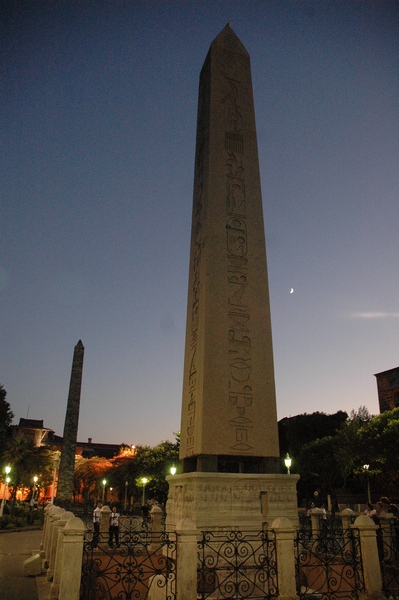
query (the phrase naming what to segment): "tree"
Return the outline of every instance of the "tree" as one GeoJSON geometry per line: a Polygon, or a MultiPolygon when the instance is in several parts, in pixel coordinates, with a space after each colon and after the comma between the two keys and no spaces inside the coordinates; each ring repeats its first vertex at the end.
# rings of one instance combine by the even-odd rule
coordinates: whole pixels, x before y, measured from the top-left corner
{"type": "Polygon", "coordinates": [[[176,437],[176,442],[164,441],[154,447],[146,446],[137,446],[135,455],[131,458],[120,456],[114,458],[112,468],[107,472],[107,476],[111,485],[119,489],[119,498],[121,502],[122,500],[125,488],[125,482],[128,481],[129,491],[133,493],[137,501],[141,501],[143,489],[142,478],[144,477],[149,480],[146,486],[146,496],[150,498],[154,498],[160,503],[165,503],[167,498],[168,486],[165,477],[170,474],[170,467],[178,462],[179,446],[178,434],[176,437]]]}
{"type": "Polygon", "coordinates": [[[356,473],[364,479],[364,464],[369,464],[367,475],[371,480],[375,498],[384,495],[390,497],[392,501],[399,501],[398,487],[399,479],[398,473],[399,469],[399,407],[377,415],[364,424],[359,430],[358,437],[359,452],[358,456],[356,473]]]}
{"type": "Polygon", "coordinates": [[[119,502],[123,502],[125,491],[129,499],[137,492],[136,487],[136,481],[138,477],[136,455],[137,449],[135,448],[135,453],[126,453],[122,448],[122,452],[112,460],[112,467],[107,471],[106,476],[109,482],[109,485],[119,490],[118,491],[119,502]],[[126,482],[128,483],[127,488],[126,487],[126,482]]]}
{"type": "Polygon", "coordinates": [[[17,436],[9,441],[3,456],[4,459],[11,467],[10,477],[11,481],[10,485],[13,489],[13,498],[15,498],[18,487],[32,487],[33,476],[37,475],[41,485],[46,486],[51,482],[52,472],[52,453],[48,448],[35,446],[33,441],[23,436],[17,436]]]}
{"type": "Polygon", "coordinates": [[[91,496],[97,492],[99,482],[106,474],[112,465],[111,460],[101,457],[95,456],[88,459],[79,456],[75,462],[74,481],[74,495],[82,495],[85,504],[89,503],[91,496]]]}
{"type": "Polygon", "coordinates": [[[360,432],[372,418],[365,407],[360,407],[357,412],[352,411],[349,417],[346,412],[340,411],[332,415],[317,412],[310,415],[305,414],[288,419],[285,425],[286,441],[290,451],[295,457],[296,470],[300,473],[301,479],[298,485],[298,491],[300,503],[305,499],[309,500],[315,490],[319,488],[323,496],[329,494],[334,497],[336,488],[346,486],[349,479],[353,480],[353,474],[359,466],[365,464],[365,460],[361,463],[360,432]]]}
{"type": "Polygon", "coordinates": [[[6,400],[7,393],[3,386],[0,383],[0,448],[0,452],[4,449],[9,431],[14,415],[10,408],[10,404],[6,400]]]}
{"type": "Polygon", "coordinates": [[[153,448],[143,447],[137,454],[137,468],[141,477],[146,476],[149,480],[147,487],[147,495],[156,499],[159,503],[164,504],[166,503],[169,485],[166,481],[166,476],[170,475],[170,469],[178,460],[179,446],[178,442],[173,443],[169,441],[164,441],[153,448]]]}
{"type": "Polygon", "coordinates": [[[308,443],[303,447],[297,462],[297,466],[303,480],[310,480],[314,482],[316,488],[320,489],[323,496],[330,494],[334,495],[334,491],[337,485],[342,485],[342,476],[341,465],[336,452],[337,448],[337,436],[327,436],[308,443]]]}
{"type": "Polygon", "coordinates": [[[280,443],[280,452],[281,456],[285,456],[288,451],[294,457],[299,456],[304,445],[322,438],[335,435],[342,425],[348,419],[348,414],[343,411],[339,411],[334,414],[329,415],[322,412],[306,413],[280,420],[278,424],[280,443]]]}

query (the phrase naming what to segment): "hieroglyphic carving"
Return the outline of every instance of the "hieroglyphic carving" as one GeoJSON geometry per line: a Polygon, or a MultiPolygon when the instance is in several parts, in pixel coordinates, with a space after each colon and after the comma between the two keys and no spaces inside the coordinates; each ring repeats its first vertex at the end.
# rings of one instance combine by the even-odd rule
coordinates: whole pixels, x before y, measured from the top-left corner
{"type": "Polygon", "coordinates": [[[228,399],[229,405],[235,407],[235,415],[230,418],[229,423],[235,430],[234,441],[229,448],[238,454],[251,454],[253,450],[251,435],[253,424],[247,409],[254,403],[251,382],[252,366],[250,320],[250,310],[247,298],[249,273],[248,262],[248,238],[246,218],[246,199],[245,176],[243,164],[244,146],[242,132],[242,115],[238,102],[239,82],[226,77],[226,82],[229,88],[222,100],[225,118],[225,140],[226,160],[225,164],[226,190],[226,225],[228,301],[228,340],[229,366],[228,399]]]}
{"type": "Polygon", "coordinates": [[[194,452],[197,397],[197,369],[196,356],[198,341],[199,322],[200,290],[201,277],[200,273],[202,250],[202,231],[204,180],[204,157],[206,133],[206,119],[208,96],[208,85],[207,78],[201,78],[199,97],[195,175],[196,186],[194,193],[194,212],[192,250],[192,258],[191,262],[192,274],[191,304],[189,308],[191,318],[189,347],[190,355],[190,365],[188,375],[188,395],[186,439],[186,455],[191,456],[194,452]]]}

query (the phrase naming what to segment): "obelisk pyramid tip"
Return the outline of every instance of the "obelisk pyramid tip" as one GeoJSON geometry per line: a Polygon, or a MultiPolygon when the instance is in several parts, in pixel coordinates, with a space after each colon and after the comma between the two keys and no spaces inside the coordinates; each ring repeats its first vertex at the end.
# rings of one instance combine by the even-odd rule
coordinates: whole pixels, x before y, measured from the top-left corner
{"type": "Polygon", "coordinates": [[[231,27],[231,23],[229,21],[226,25],[213,41],[211,45],[211,49],[216,46],[225,48],[227,50],[247,55],[249,54],[242,43],[231,27]]]}
{"type": "Polygon", "coordinates": [[[79,339],[78,343],[76,345],[77,348],[84,348],[83,344],[81,339],[79,339]]]}

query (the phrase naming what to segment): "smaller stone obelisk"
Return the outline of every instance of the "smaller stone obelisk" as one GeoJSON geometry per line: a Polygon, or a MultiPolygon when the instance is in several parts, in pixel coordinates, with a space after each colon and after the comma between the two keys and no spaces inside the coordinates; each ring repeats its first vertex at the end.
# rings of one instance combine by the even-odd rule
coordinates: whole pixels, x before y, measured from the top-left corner
{"type": "Polygon", "coordinates": [[[75,463],[75,457],[79,417],[82,377],[83,370],[84,348],[83,344],[80,339],[74,349],[69,391],[64,428],[62,448],[56,500],[56,504],[60,504],[72,501],[75,463]]]}

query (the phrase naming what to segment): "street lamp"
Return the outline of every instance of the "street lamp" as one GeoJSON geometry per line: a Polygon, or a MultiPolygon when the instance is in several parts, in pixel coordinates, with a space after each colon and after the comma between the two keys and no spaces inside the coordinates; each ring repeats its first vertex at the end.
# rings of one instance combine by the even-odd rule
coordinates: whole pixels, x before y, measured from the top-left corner
{"type": "Polygon", "coordinates": [[[35,475],[33,478],[34,483],[33,498],[35,498],[37,494],[37,485],[38,477],[35,475]]]}
{"type": "Polygon", "coordinates": [[[125,484],[125,490],[124,507],[124,508],[126,512],[127,504],[127,496],[128,486],[128,482],[126,479],[125,484]]]}
{"type": "Polygon", "coordinates": [[[177,470],[175,466],[173,464],[171,468],[170,467],[170,472],[172,476],[175,475],[177,470]]]}
{"type": "Polygon", "coordinates": [[[364,464],[363,467],[366,472],[367,488],[367,492],[368,502],[371,503],[370,485],[369,480],[369,475],[368,473],[370,465],[368,464],[364,464]]]}
{"type": "Polygon", "coordinates": [[[145,489],[147,482],[148,484],[148,479],[146,477],[142,477],[144,478],[141,478],[141,482],[143,486],[142,503],[143,506],[145,502],[145,489]]]}
{"type": "Polygon", "coordinates": [[[102,482],[103,486],[102,499],[102,503],[104,503],[105,493],[105,487],[107,482],[106,479],[103,479],[102,482]]]}
{"type": "Polygon", "coordinates": [[[9,474],[11,470],[11,466],[7,466],[6,465],[5,470],[6,475],[5,482],[3,489],[3,495],[1,504],[0,509],[0,517],[4,516],[3,515],[4,506],[6,498],[8,487],[10,480],[9,474]]]}
{"type": "Polygon", "coordinates": [[[51,504],[54,504],[55,488],[56,477],[60,462],[60,456],[58,452],[56,452],[54,456],[53,463],[54,470],[53,473],[52,495],[51,498],[51,504]]]}
{"type": "Polygon", "coordinates": [[[287,469],[287,474],[290,474],[291,464],[292,466],[292,460],[289,455],[289,453],[287,453],[286,458],[284,460],[285,465],[287,469]]]}

